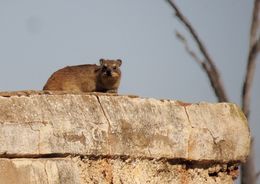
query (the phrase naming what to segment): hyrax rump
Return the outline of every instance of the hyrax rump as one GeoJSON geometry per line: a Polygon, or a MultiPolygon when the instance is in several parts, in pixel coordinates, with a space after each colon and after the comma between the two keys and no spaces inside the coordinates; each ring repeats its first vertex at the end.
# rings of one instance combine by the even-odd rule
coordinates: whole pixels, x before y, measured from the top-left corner
{"type": "Polygon", "coordinates": [[[121,76],[121,72],[120,67],[122,63],[121,59],[115,60],[110,60],[100,59],[100,65],[94,65],[96,64],[90,65],[91,64],[72,66],[68,66],[57,71],[53,73],[44,86],[43,90],[59,91],[67,91],[88,92],[100,92],[117,93],[118,88],[120,83],[121,76]]]}

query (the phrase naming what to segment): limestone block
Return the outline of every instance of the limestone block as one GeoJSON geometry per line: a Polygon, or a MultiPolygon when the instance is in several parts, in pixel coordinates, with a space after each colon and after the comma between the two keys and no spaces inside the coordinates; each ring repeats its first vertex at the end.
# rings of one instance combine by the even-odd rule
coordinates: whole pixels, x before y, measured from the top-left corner
{"type": "Polygon", "coordinates": [[[123,96],[116,96],[97,94],[43,94],[31,93],[28,95],[0,95],[0,154],[11,155],[27,155],[34,156],[46,154],[65,154],[88,155],[120,155],[136,157],[159,158],[179,158],[189,160],[212,160],[220,162],[237,161],[244,161],[249,151],[250,136],[246,119],[238,106],[229,103],[209,104],[211,103],[185,104],[177,101],[152,99],[123,96]]]}
{"type": "Polygon", "coordinates": [[[0,92],[0,184],[98,184],[120,184],[124,183],[135,184],[155,184],[159,183],[190,184],[231,184],[238,175],[238,165],[246,159],[249,153],[250,139],[250,134],[246,118],[238,106],[230,103],[204,103],[190,104],[172,100],[162,100],[132,96],[123,96],[110,94],[92,93],[77,93],[38,91],[22,91],[18,92],[0,92]]]}

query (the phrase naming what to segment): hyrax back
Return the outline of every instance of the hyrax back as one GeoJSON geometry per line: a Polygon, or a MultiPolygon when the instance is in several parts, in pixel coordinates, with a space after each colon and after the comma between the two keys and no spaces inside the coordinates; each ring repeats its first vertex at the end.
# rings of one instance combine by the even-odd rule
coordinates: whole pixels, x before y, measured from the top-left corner
{"type": "Polygon", "coordinates": [[[121,76],[121,72],[120,68],[122,61],[118,59],[119,60],[110,60],[100,59],[100,65],[85,65],[69,66],[61,69],[53,73],[44,86],[43,90],[64,91],[69,91],[92,92],[104,92],[117,93],[118,88],[120,83],[121,76]]]}

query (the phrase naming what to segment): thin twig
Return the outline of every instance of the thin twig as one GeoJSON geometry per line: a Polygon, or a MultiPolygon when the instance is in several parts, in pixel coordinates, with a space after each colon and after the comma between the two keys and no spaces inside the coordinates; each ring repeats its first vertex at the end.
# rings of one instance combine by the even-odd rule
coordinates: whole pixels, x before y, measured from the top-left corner
{"type": "Polygon", "coordinates": [[[249,114],[250,110],[249,111],[250,103],[251,93],[253,78],[255,70],[256,63],[256,59],[260,49],[260,44],[259,35],[257,35],[257,33],[259,26],[259,16],[260,4],[260,0],[255,0],[254,8],[252,17],[252,21],[250,35],[249,52],[248,57],[246,74],[243,87],[242,98],[242,109],[247,118],[249,118],[249,114]]]}
{"type": "Polygon", "coordinates": [[[260,171],[256,173],[256,181],[260,175],[260,171]]]}
{"type": "Polygon", "coordinates": [[[202,42],[195,30],[190,23],[187,18],[183,15],[175,4],[173,0],[166,0],[174,10],[177,18],[182,22],[192,36],[196,43],[200,51],[205,58],[205,62],[202,62],[201,64],[208,76],[212,87],[218,99],[218,101],[222,102],[224,101],[228,101],[228,98],[226,94],[225,89],[221,80],[220,77],[218,70],[216,66],[208,53],[208,52],[202,42]],[[207,71],[206,69],[207,67],[207,71]]]}
{"type": "Polygon", "coordinates": [[[258,37],[257,32],[259,28],[259,16],[260,4],[259,0],[255,0],[254,5],[253,13],[252,18],[251,28],[250,33],[250,40],[249,47],[252,48],[257,39],[257,35],[258,37]]]}
{"type": "MultiPolygon", "coordinates": [[[[190,46],[189,46],[186,38],[180,33],[176,31],[176,36],[184,45],[185,49],[190,56],[200,65],[207,74],[208,76],[211,75],[211,69],[208,63],[199,59],[199,58],[194,51],[191,50],[190,46]]],[[[214,82],[212,81],[210,80],[210,82],[214,82]]]]}
{"type": "Polygon", "coordinates": [[[187,40],[180,32],[176,31],[176,36],[184,45],[185,49],[190,56],[200,65],[202,65],[203,62],[202,62],[196,54],[189,46],[187,40]]]}

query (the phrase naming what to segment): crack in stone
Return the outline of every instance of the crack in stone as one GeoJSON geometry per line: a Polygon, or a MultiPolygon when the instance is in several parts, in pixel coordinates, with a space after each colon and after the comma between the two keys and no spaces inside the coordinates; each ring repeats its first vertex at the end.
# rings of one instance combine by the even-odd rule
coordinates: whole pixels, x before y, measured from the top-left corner
{"type": "Polygon", "coordinates": [[[110,126],[110,122],[106,114],[101,102],[99,96],[96,95],[98,102],[104,115],[106,119],[109,124],[109,128],[110,126]]]}
{"type": "Polygon", "coordinates": [[[207,130],[210,134],[212,138],[214,144],[217,145],[218,144],[216,140],[217,140],[216,136],[215,138],[212,132],[207,128],[206,127],[207,130]]]}
{"type": "Polygon", "coordinates": [[[183,106],[187,117],[188,121],[190,124],[191,128],[194,128],[191,123],[189,115],[187,111],[186,106],[183,106]]]}
{"type": "Polygon", "coordinates": [[[15,124],[19,123],[20,125],[29,124],[38,124],[36,123],[40,124],[44,124],[42,125],[50,124],[44,121],[24,121],[18,120],[14,120],[12,121],[0,121],[1,126],[2,125],[7,124],[13,124],[17,123],[15,124]]]}
{"type": "Polygon", "coordinates": [[[210,135],[211,135],[214,146],[215,144],[215,149],[216,147],[220,155],[221,158],[223,154],[223,152],[222,148],[219,144],[219,142],[220,142],[223,140],[217,141],[217,139],[213,134],[208,128],[206,128],[210,135]]]}
{"type": "Polygon", "coordinates": [[[192,129],[194,128],[191,123],[190,118],[187,111],[186,106],[183,106],[184,109],[189,123],[190,125],[190,131],[188,140],[187,153],[189,159],[190,152],[189,148],[192,146],[190,146],[191,144],[190,143],[191,139],[192,129]]]}
{"type": "Polygon", "coordinates": [[[46,167],[47,161],[44,163],[44,171],[46,175],[47,179],[47,183],[49,184],[49,176],[48,176],[46,167]]]}
{"type": "MultiPolygon", "coordinates": [[[[220,146],[218,144],[219,140],[218,142],[217,139],[213,134],[208,128],[205,129],[208,131],[212,138],[213,144],[217,146],[218,147],[220,153],[221,153],[222,156],[222,149],[219,147],[218,146],[220,146]]],[[[186,106],[184,106],[185,111],[188,121],[190,124],[191,130],[194,128],[191,123],[191,121],[189,115],[187,111],[186,106]]],[[[190,137],[192,133],[191,131],[190,133],[188,143],[188,150],[187,152],[189,157],[190,138],[190,137]]]]}
{"type": "MultiPolygon", "coordinates": [[[[107,121],[108,125],[108,135],[109,135],[113,134],[111,132],[111,123],[103,107],[99,97],[100,96],[96,95],[97,100],[105,117],[107,121]]],[[[109,143],[109,139],[107,139],[107,147],[109,147],[109,155],[112,151],[111,150],[111,147],[109,143]]]]}
{"type": "Polygon", "coordinates": [[[230,166],[239,164],[242,162],[239,160],[230,160],[227,162],[219,160],[220,161],[214,160],[190,160],[182,158],[172,158],[162,157],[158,158],[141,156],[118,155],[85,155],[81,154],[63,153],[38,154],[11,154],[5,153],[7,154],[0,154],[0,158],[13,159],[27,158],[28,159],[45,159],[68,158],[72,158],[77,157],[81,159],[97,160],[104,159],[109,159],[114,160],[118,159],[123,161],[130,160],[134,162],[137,160],[159,161],[167,162],[172,165],[175,165],[184,164],[191,168],[195,167],[198,168],[205,168],[210,167],[214,165],[220,165],[227,164],[230,166]]]}
{"type": "Polygon", "coordinates": [[[38,155],[40,152],[40,147],[41,137],[40,133],[41,135],[41,133],[39,129],[35,129],[33,128],[31,123],[28,123],[29,126],[32,131],[34,131],[38,132],[38,141],[39,139],[37,146],[38,155]]]}

